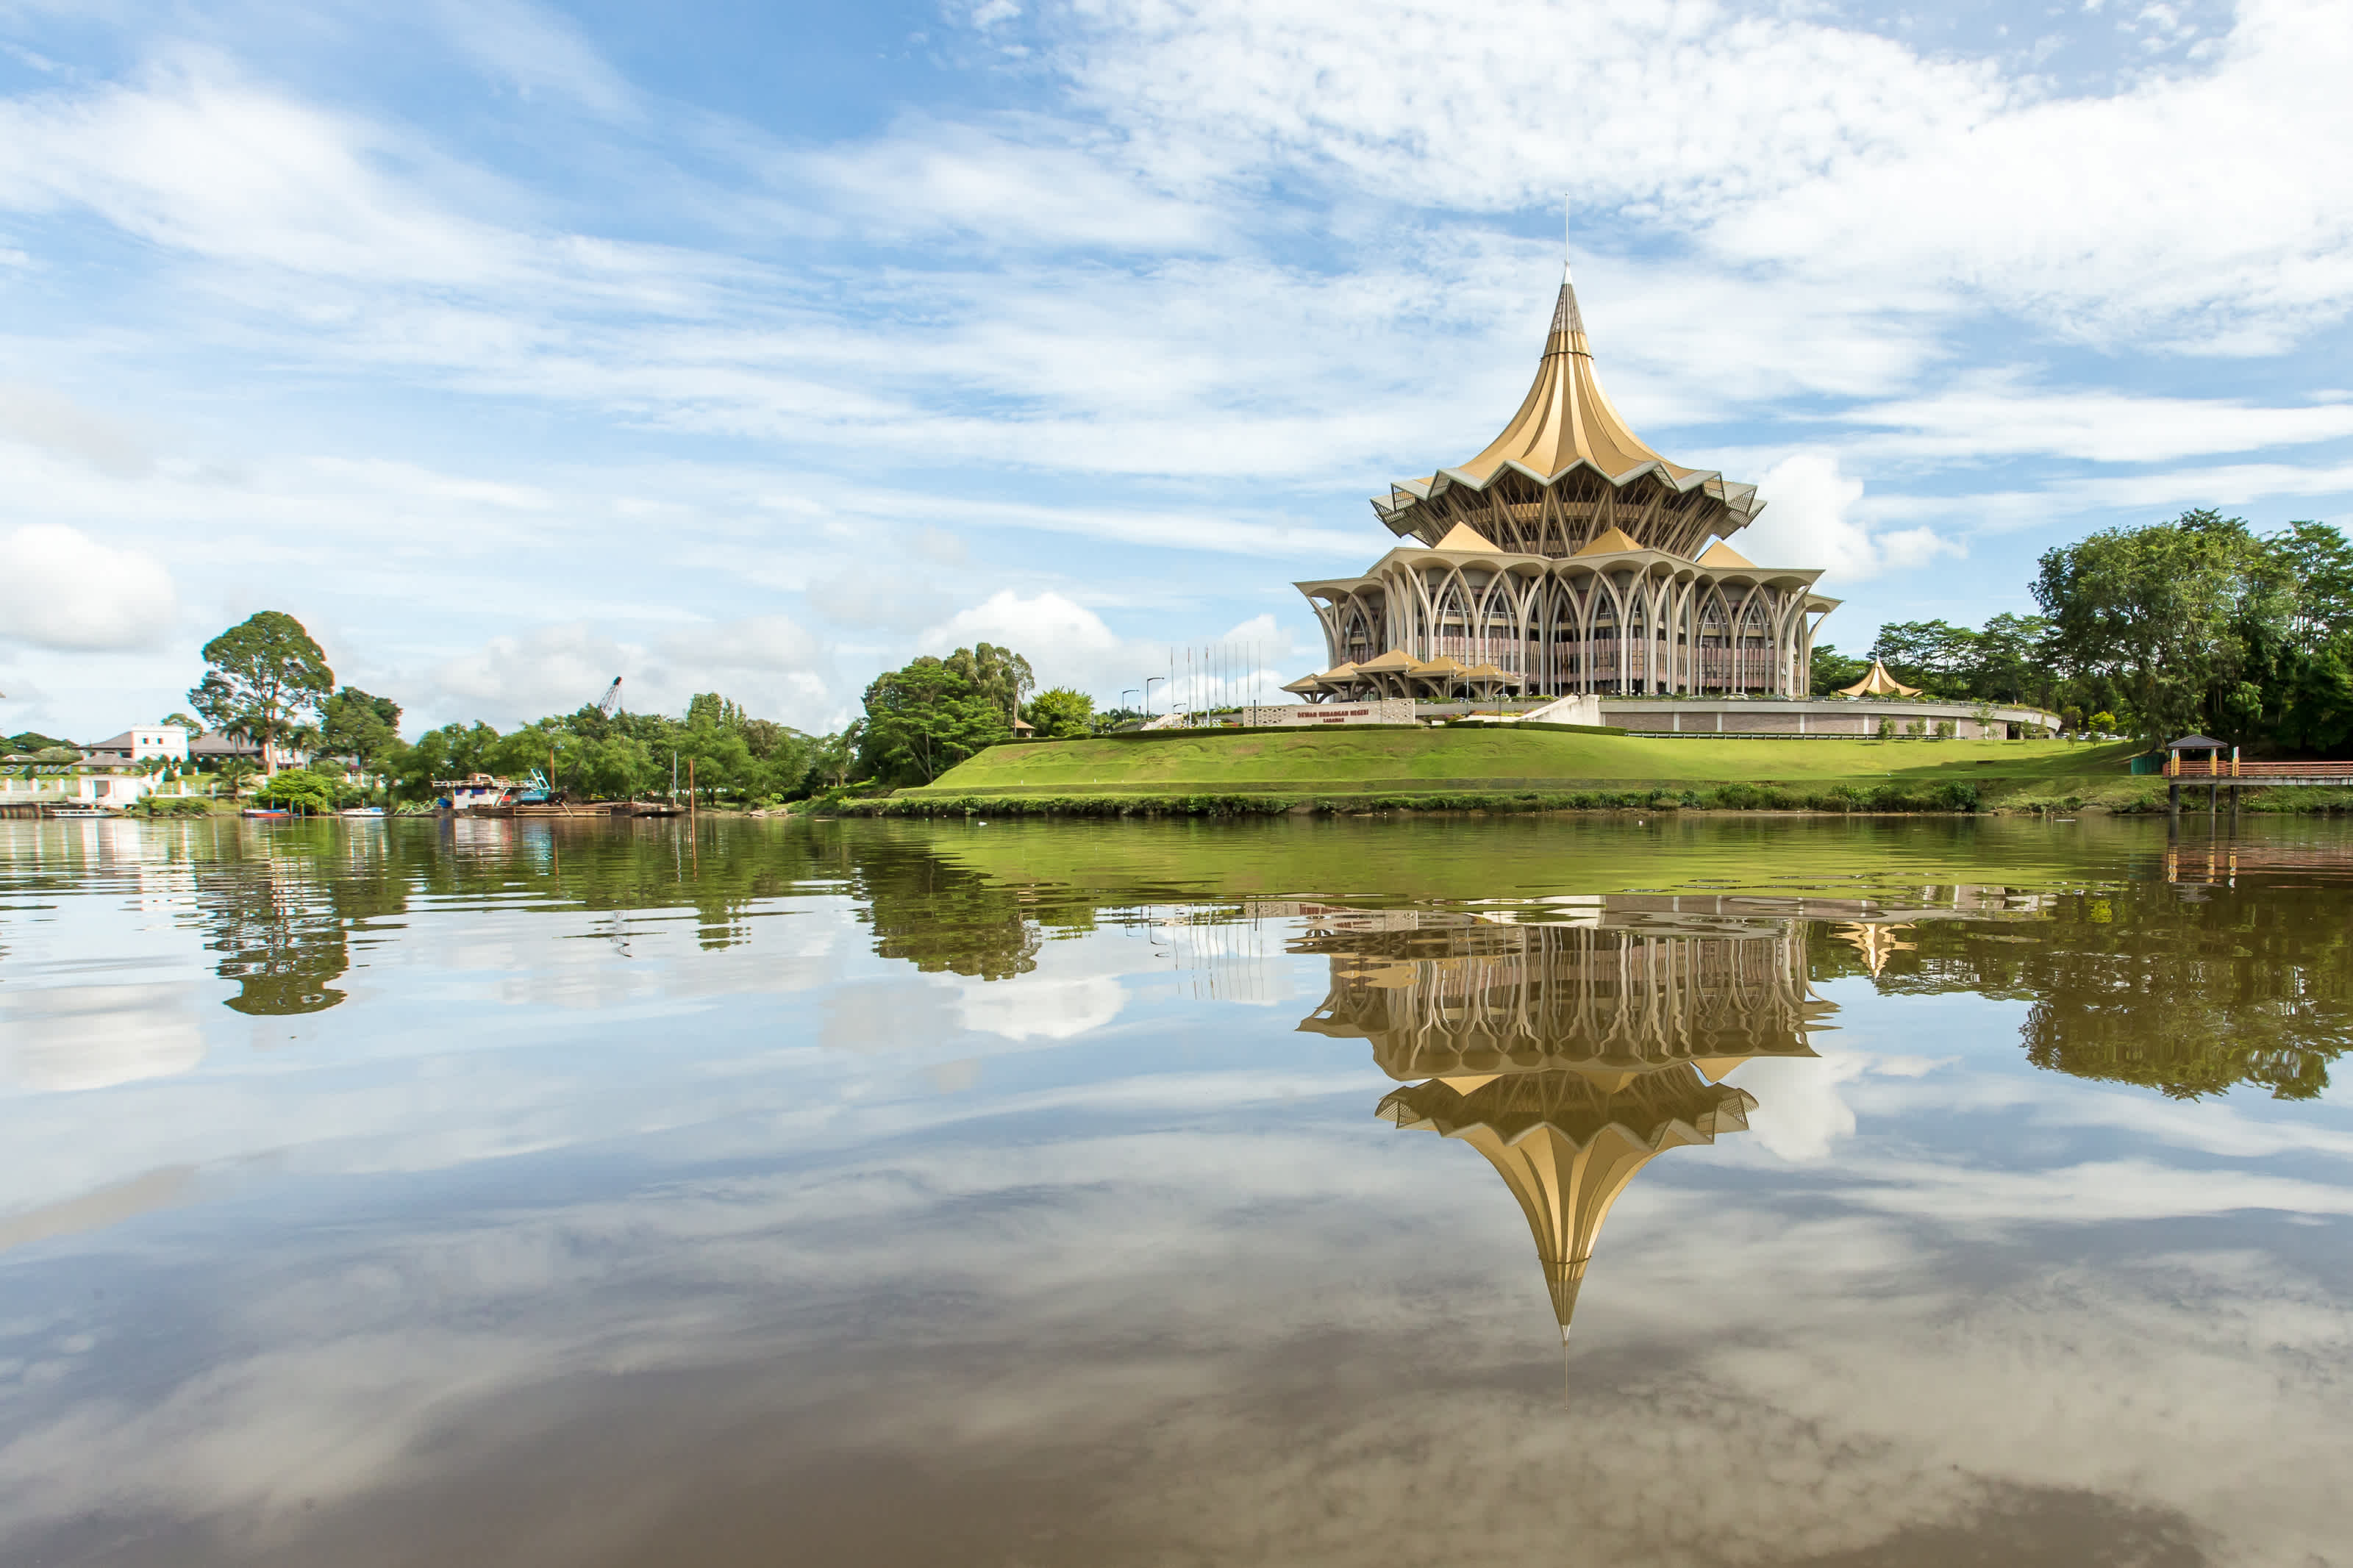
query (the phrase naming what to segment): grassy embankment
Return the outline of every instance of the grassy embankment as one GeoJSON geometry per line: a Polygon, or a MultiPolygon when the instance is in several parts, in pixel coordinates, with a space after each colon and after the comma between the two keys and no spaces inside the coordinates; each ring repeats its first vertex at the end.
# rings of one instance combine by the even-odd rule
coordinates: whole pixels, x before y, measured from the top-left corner
{"type": "MultiPolygon", "coordinates": [[[[998,745],[969,760],[925,788],[902,790],[865,808],[889,815],[988,811],[997,815],[1258,814],[1290,810],[1671,808],[1857,811],[2161,811],[2166,781],[2126,772],[2132,743],[2095,746],[2051,742],[1680,738],[1469,727],[1185,733],[998,745]]],[[[2253,810],[2344,809],[2353,791],[2251,791],[2243,805],[2253,810]]]]}

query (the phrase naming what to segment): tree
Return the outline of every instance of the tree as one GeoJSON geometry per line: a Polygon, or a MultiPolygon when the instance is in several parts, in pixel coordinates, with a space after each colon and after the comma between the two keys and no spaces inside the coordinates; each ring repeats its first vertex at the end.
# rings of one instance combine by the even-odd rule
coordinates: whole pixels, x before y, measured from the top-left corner
{"type": "Polygon", "coordinates": [[[864,721],[854,721],[841,731],[818,739],[813,743],[807,774],[811,787],[844,788],[858,766],[865,729],[864,721]]]}
{"type": "Polygon", "coordinates": [[[464,779],[476,773],[491,773],[491,755],[501,738],[496,729],[480,721],[470,726],[452,722],[424,733],[393,760],[394,771],[402,794],[409,799],[430,799],[437,781],[464,779]]]}
{"type": "MultiPolygon", "coordinates": [[[[949,661],[923,655],[902,668],[878,677],[864,692],[865,723],[860,747],[860,765],[866,773],[890,782],[927,784],[958,762],[1010,736],[1011,708],[979,688],[969,671],[981,664],[971,650],[959,650],[949,661]]],[[[994,673],[1002,681],[1012,673],[998,664],[994,673]]]]}
{"type": "Polygon", "coordinates": [[[259,798],[277,805],[297,807],[307,812],[322,814],[333,811],[339,794],[336,780],[304,768],[290,768],[280,772],[267,779],[257,794],[259,798]]]}
{"type": "Polygon", "coordinates": [[[718,693],[698,693],[691,698],[685,721],[690,728],[740,729],[748,721],[744,709],[718,693]]]}
{"type": "Polygon", "coordinates": [[[1011,721],[1018,713],[1022,700],[1034,687],[1034,675],[1027,660],[1018,653],[983,642],[971,648],[958,648],[942,661],[970,683],[974,690],[991,703],[1007,718],[1008,733],[1011,721]]]}
{"type": "Polygon", "coordinates": [[[2295,602],[2289,566],[2252,534],[2243,521],[2200,510],[2165,523],[2102,531],[2043,553],[2032,592],[2051,621],[2049,649],[2067,673],[2109,681],[2123,698],[2144,738],[2156,740],[2205,727],[2237,739],[2260,720],[2260,691],[2247,678],[2269,644],[2284,641],[2295,602]]]}
{"type": "Polygon", "coordinates": [[[1990,617],[1976,636],[1970,665],[1966,673],[1966,696],[1994,701],[2049,705],[2055,683],[2044,647],[2051,625],[2044,617],[2007,613],[1990,617]]]}
{"type": "Polygon", "coordinates": [[[1031,726],[1033,738],[1042,740],[1084,736],[1093,733],[1093,699],[1071,688],[1055,688],[1040,692],[1026,707],[1023,716],[1031,726]]]}
{"type": "Polygon", "coordinates": [[[2284,531],[2265,541],[2296,584],[2291,630],[2300,638],[2324,642],[2353,630],[2353,546],[2335,526],[2309,521],[2291,522],[2284,531]]]}
{"type": "Polygon", "coordinates": [[[322,703],[321,745],[330,754],[353,756],[364,770],[385,758],[401,744],[397,729],[402,709],[388,698],[375,697],[348,685],[322,703]]]}
{"type": "Polygon", "coordinates": [[[1970,672],[1977,659],[1978,633],[1937,619],[1925,622],[1905,622],[1882,625],[1872,652],[1901,683],[1923,689],[1930,696],[1951,698],[1967,696],[1970,672]]]}
{"type": "Polygon", "coordinates": [[[1813,647],[1810,658],[1811,694],[1818,697],[1830,695],[1858,681],[1868,673],[1868,659],[1859,659],[1841,655],[1832,645],[1823,644],[1813,647]]]}
{"type": "Polygon", "coordinates": [[[280,611],[262,611],[213,638],[201,651],[208,668],[201,683],[187,694],[196,711],[216,727],[248,736],[261,743],[264,773],[274,771],[278,743],[317,710],[322,698],[333,689],[334,678],[319,646],[295,618],[280,611]]]}
{"type": "Polygon", "coordinates": [[[2280,685],[2280,710],[2275,733],[2280,742],[2291,751],[2327,754],[2340,753],[2353,747],[2353,633],[2347,633],[2316,648],[2302,651],[2295,657],[2280,685]]]}

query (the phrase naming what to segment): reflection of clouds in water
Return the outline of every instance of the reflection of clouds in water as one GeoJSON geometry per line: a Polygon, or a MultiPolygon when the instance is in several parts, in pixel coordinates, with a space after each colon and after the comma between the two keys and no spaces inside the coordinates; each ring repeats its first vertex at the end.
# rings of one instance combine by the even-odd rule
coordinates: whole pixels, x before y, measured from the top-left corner
{"type": "Polygon", "coordinates": [[[1118,979],[1108,976],[1050,976],[1042,972],[1001,982],[968,982],[959,986],[957,1003],[963,1026],[1018,1042],[1033,1038],[1070,1039],[1112,1023],[1124,1005],[1125,993],[1118,979]]]}
{"type": "Polygon", "coordinates": [[[185,1165],[158,1169],[106,1188],[0,1217],[0,1251],[55,1237],[102,1229],[140,1215],[188,1201],[195,1190],[195,1171],[185,1165]]]}
{"type": "Polygon", "coordinates": [[[1186,1133],[993,1148],[923,1140],[919,1155],[851,1163],[811,1176],[695,1179],[554,1211],[455,1215],[403,1236],[323,1230],[263,1246],[186,1381],[139,1408],[63,1379],[27,1409],[0,1456],[0,1488],[19,1517],[70,1518],[105,1501],[216,1517],[236,1531],[308,1528],[289,1510],[424,1486],[554,1451],[554,1431],[512,1415],[551,1382],[634,1410],[600,1440],[611,1509],[651,1491],[693,1503],[694,1465],[631,1447],[633,1431],[705,1433],[698,1406],[667,1405],[657,1374],[715,1367],[754,1395],[724,1427],[729,1457],[779,1479],[815,1472],[816,1454],[878,1453],[948,1483],[1058,1444],[1092,1456],[1058,1485],[1063,1508],[1120,1521],[1173,1561],[1322,1563],[1550,1559],[1571,1539],[1586,1562],[1768,1562],[1868,1548],[1905,1528],[1965,1522],[2000,1487],[2075,1489],[2182,1515],[2244,1561],[2326,1560],[2338,1525],[2313,1458],[2353,1445],[2344,1372],[2353,1315],[2324,1292],[2241,1256],[2169,1258],[2130,1268],[2034,1265],[1987,1290],[1939,1277],[1940,1244],[1923,1228],[1870,1216],[1792,1223],[1729,1192],[1631,1195],[1588,1285],[1590,1322],[1615,1348],[1572,1358],[1563,1402],[1541,1289],[1516,1213],[1489,1174],[1310,1125],[1280,1136],[1186,1133]]]}
{"type": "Polygon", "coordinates": [[[2088,1162],[2037,1170],[2005,1170],[1866,1158],[1852,1160],[1844,1169],[1854,1178],[1842,1195],[1856,1205],[1967,1226],[2062,1221],[2078,1223],[2164,1219],[2263,1210],[2310,1215],[2353,1215],[2353,1188],[2246,1170],[2179,1168],[2141,1159],[2088,1162]]]}
{"type": "Polygon", "coordinates": [[[956,1004],[964,1028],[1014,1041],[1071,1039],[1113,1022],[1128,999],[1124,982],[1142,956],[1130,944],[1103,940],[1047,942],[1040,949],[1031,972],[997,982],[960,977],[955,982],[956,1004]]]}
{"type": "Polygon", "coordinates": [[[849,1050],[867,1050],[934,1045],[956,1032],[955,996],[944,986],[919,980],[892,979],[838,985],[824,995],[821,1043],[828,1047],[849,1050]]]}
{"type": "Polygon", "coordinates": [[[1757,1097],[1757,1105],[1748,1115],[1748,1139],[1779,1158],[1795,1163],[1827,1160],[1835,1142],[1855,1132],[1855,1114],[1841,1093],[1841,1085],[1862,1075],[1870,1064],[1868,1058],[1850,1053],[1823,1052],[1817,1059],[1751,1058],[1741,1063],[1725,1079],[1757,1097]]]}
{"type": "Polygon", "coordinates": [[[41,1091],[89,1089],[186,1072],[202,1063],[206,1049],[192,1007],[192,988],[183,984],[159,984],[47,987],[0,995],[0,1026],[5,1026],[10,1074],[16,1080],[41,1091]]]}

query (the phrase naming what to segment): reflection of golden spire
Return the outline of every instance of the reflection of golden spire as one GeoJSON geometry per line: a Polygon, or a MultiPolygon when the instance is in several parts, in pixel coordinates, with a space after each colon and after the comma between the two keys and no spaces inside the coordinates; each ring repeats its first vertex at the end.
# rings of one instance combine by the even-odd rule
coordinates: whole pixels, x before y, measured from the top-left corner
{"type": "Polygon", "coordinates": [[[1883,925],[1856,922],[1841,927],[1835,933],[1838,939],[1852,945],[1864,960],[1873,976],[1878,976],[1888,960],[1896,952],[1915,950],[1916,944],[1897,941],[1893,934],[1896,931],[1912,929],[1909,925],[1883,925]]]}
{"type": "Polygon", "coordinates": [[[1390,1093],[1376,1112],[1401,1128],[1428,1128],[1471,1144],[1496,1168],[1518,1202],[1534,1236],[1564,1342],[1593,1247],[1610,1206],[1641,1168],[1667,1147],[1711,1142],[1719,1132],[1744,1130],[1756,1100],[1742,1089],[1708,1083],[1695,1068],[1687,1063],[1645,1074],[1614,1089],[1595,1077],[1571,1069],[1429,1081],[1390,1093]]]}

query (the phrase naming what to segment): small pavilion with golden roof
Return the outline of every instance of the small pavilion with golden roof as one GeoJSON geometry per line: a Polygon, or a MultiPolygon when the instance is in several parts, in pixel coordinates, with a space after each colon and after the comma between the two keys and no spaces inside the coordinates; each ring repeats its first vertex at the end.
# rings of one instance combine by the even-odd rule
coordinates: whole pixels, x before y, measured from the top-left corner
{"type": "Polygon", "coordinates": [[[1762,511],[1754,487],[1668,461],[1632,432],[1601,389],[1567,267],[1533,386],[1504,432],[1465,464],[1396,483],[1371,505],[1391,532],[1417,542],[1391,550],[1361,576],[1296,584],[1318,612],[1331,667],[1283,688],[1310,700],[1577,693],[1807,696],[1815,629],[1838,602],[1813,592],[1820,569],[1757,565],[1723,542],[1762,511]]]}

